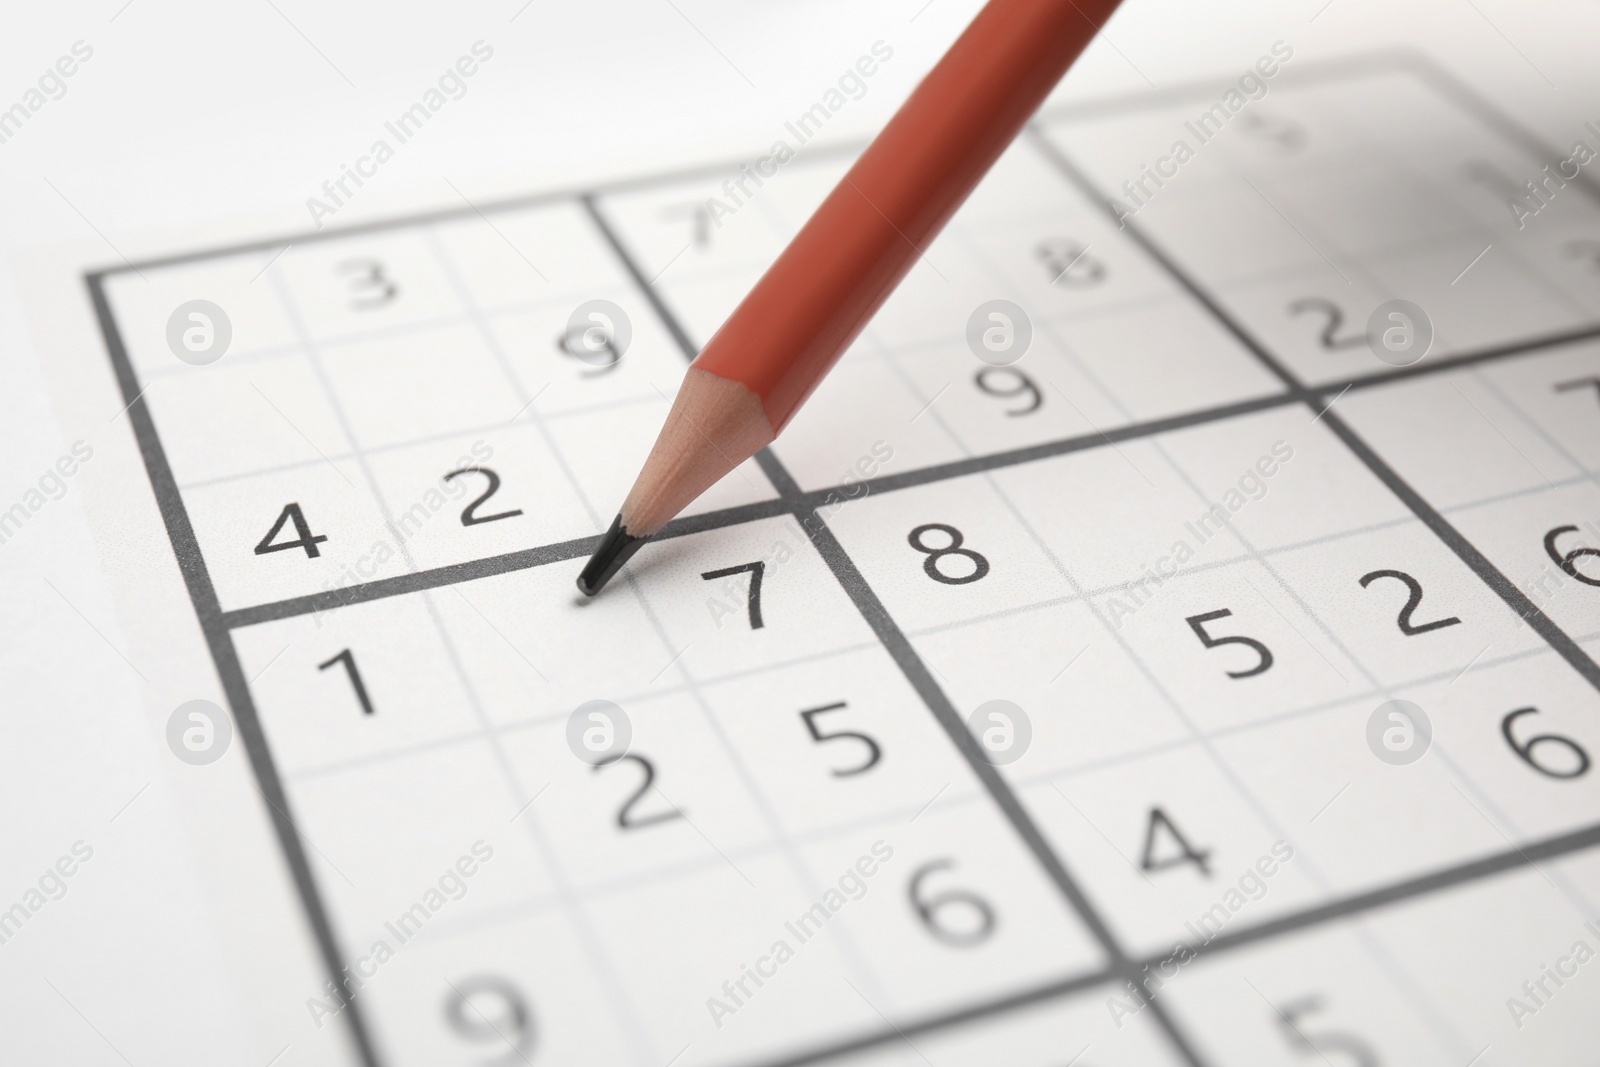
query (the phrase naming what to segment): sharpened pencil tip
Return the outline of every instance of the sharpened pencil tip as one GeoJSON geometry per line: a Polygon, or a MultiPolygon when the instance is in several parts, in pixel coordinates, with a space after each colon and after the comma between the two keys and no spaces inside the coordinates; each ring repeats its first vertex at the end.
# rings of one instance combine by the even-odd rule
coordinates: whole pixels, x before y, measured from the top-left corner
{"type": "Polygon", "coordinates": [[[619,514],[602,538],[598,546],[577,579],[577,587],[585,596],[594,597],[627,561],[649,538],[631,536],[623,525],[619,514]]]}

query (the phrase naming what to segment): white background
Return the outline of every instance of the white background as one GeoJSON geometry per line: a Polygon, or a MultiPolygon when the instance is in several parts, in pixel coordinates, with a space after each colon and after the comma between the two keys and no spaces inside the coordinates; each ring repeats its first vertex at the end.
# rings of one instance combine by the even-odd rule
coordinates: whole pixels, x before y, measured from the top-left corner
{"type": "MultiPolygon", "coordinates": [[[[12,504],[79,437],[95,447],[96,459],[0,553],[0,909],[10,905],[79,838],[96,851],[57,900],[0,949],[5,1061],[99,1064],[326,1062],[339,1051],[303,1021],[259,1005],[260,973],[312,974],[299,916],[289,909],[255,797],[221,790],[213,815],[242,817],[241,843],[263,884],[230,887],[193,846],[196,797],[158,731],[168,711],[201,684],[163,656],[163,637],[113,608],[113,583],[180,590],[171,560],[150,556],[117,515],[124,499],[152,514],[127,428],[81,303],[25,300],[23,280],[40,262],[86,267],[308,227],[307,201],[479,38],[495,48],[493,61],[334,220],[338,224],[460,202],[450,183],[475,200],[744,156],[763,148],[879,38],[896,56],[826,130],[827,141],[858,139],[875,130],[978,7],[967,0],[772,0],[745,4],[700,0],[581,3],[321,4],[303,0],[101,0],[77,5],[10,4],[0,37],[0,107],[10,106],[78,39],[93,46],[94,56],[0,152],[0,510],[12,504]]],[[[1600,38],[1600,6],[1566,0],[1130,0],[1057,95],[1083,99],[1240,71],[1281,38],[1305,61],[1395,45],[1425,49],[1556,146],[1568,146],[1600,112],[1593,43],[1600,38]]]]}

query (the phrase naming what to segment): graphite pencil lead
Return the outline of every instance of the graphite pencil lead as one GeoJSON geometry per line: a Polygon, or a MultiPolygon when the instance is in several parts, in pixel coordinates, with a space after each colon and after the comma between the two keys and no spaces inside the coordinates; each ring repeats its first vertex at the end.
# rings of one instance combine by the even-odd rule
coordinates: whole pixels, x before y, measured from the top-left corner
{"type": "Polygon", "coordinates": [[[596,595],[628,560],[650,538],[632,536],[623,525],[620,513],[604,535],[577,580],[577,587],[585,595],[591,597],[596,595]]]}

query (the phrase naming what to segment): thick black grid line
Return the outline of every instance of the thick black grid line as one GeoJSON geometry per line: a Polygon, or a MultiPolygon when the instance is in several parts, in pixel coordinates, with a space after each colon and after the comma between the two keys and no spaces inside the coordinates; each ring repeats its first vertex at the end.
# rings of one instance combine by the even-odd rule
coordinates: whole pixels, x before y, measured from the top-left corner
{"type": "MultiPolygon", "coordinates": [[[[328,974],[342,987],[344,961],[290,810],[290,804],[259,721],[251,693],[182,497],[105,295],[102,276],[90,275],[86,280],[111,362],[163,521],[240,736],[244,742],[258,791],[263,796],[328,974]]],[[[378,1067],[361,1005],[348,1000],[341,1012],[363,1067],[378,1067]]]]}
{"type": "MultiPolygon", "coordinates": [[[[178,489],[104,291],[104,279],[113,275],[477,214],[575,200],[589,213],[673,337],[692,358],[693,345],[606,224],[593,197],[726,171],[727,163],[616,183],[581,193],[549,193],[118,265],[84,277],[175,554],[322,954],[333,976],[341,975],[342,958],[299,839],[229,632],[233,628],[577,558],[590,552],[598,539],[589,537],[227,612],[221,611],[178,489]]],[[[802,491],[770,452],[757,460],[778,490],[778,499],[680,518],[662,536],[683,536],[783,514],[795,514],[830,568],[994,799],[1111,957],[1109,967],[818,1048],[772,1064],[808,1063],[1118,982],[1166,957],[1126,957],[997,772],[982,756],[956,711],[816,511],[840,498],[837,489],[802,491]]],[[[1600,337],[1600,326],[1578,329],[1312,387],[1300,383],[1153,245],[1135,231],[1135,240],[1285,384],[1285,392],[1120,428],[875,478],[864,483],[869,492],[893,491],[1295,404],[1321,409],[1327,396],[1600,337]]],[[[1228,932],[1194,951],[1208,956],[1600,845],[1600,824],[1228,932]]],[[[1542,158],[1555,155],[1426,58],[1412,52],[1351,58],[1301,69],[1285,81],[1301,84],[1396,68],[1420,75],[1499,132],[1542,158]]],[[[1513,607],[1521,593],[1330,411],[1321,416],[1369,468],[1513,607]],[[1467,557],[1475,554],[1504,587],[1467,557]]],[[[1207,81],[1171,89],[1056,109],[1048,119],[1132,111],[1160,100],[1185,99],[1214,87],[1207,81]]],[[[1552,622],[1528,602],[1553,633],[1540,634],[1599,689],[1600,669],[1552,622]],[[1559,645],[1568,641],[1587,669],[1559,645]]],[[[360,1011],[353,1003],[345,1011],[363,1065],[377,1063],[360,1011]]],[[[1105,202],[1048,142],[1045,150],[1092,201],[1105,202]]],[[[1190,1063],[1198,1062],[1159,1005],[1152,1001],[1152,1013],[1190,1063]]],[[[860,147],[846,144],[811,154],[811,159],[849,156],[860,147]]],[[[1582,187],[1599,201],[1600,190],[1583,176],[1582,187]]]]}
{"type": "MultiPolygon", "coordinates": [[[[1198,302],[1266,368],[1284,383],[1290,396],[1306,404],[1350,450],[1415,516],[1420,520],[1514,612],[1600,693],[1600,665],[1569,635],[1381,457],[1323,399],[1326,389],[1310,390],[1198,281],[1129,217],[1118,222],[1126,234],[1198,302]]],[[[1040,132],[1029,132],[1040,149],[1088,199],[1116,221],[1110,198],[1040,132]]]]}
{"type": "MultiPolygon", "coordinates": [[[[770,449],[763,449],[757,459],[813,546],[875,634],[884,649],[919,696],[1008,823],[1106,955],[1110,963],[1109,973],[1119,979],[1140,980],[1139,972],[1110,929],[1012,791],[999,770],[982,753],[958,711],[816,509],[807,505],[797,483],[770,449]]],[[[700,350],[645,278],[619,235],[615,233],[591,200],[585,198],[584,205],[639,288],[668,327],[686,360],[692,361],[700,350]]],[[[1204,1067],[1189,1041],[1168,1015],[1164,1005],[1147,1004],[1152,1016],[1180,1058],[1191,1067],[1204,1067]]]]}

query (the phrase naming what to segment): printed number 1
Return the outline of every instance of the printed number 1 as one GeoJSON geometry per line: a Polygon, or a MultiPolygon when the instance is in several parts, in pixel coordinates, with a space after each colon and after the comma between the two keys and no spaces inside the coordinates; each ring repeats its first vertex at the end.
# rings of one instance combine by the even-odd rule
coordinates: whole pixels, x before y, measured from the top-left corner
{"type": "Polygon", "coordinates": [[[337,664],[343,665],[364,713],[368,715],[374,714],[374,708],[354,659],[352,650],[347,648],[328,660],[318,665],[318,670],[325,670],[337,664]]]}

